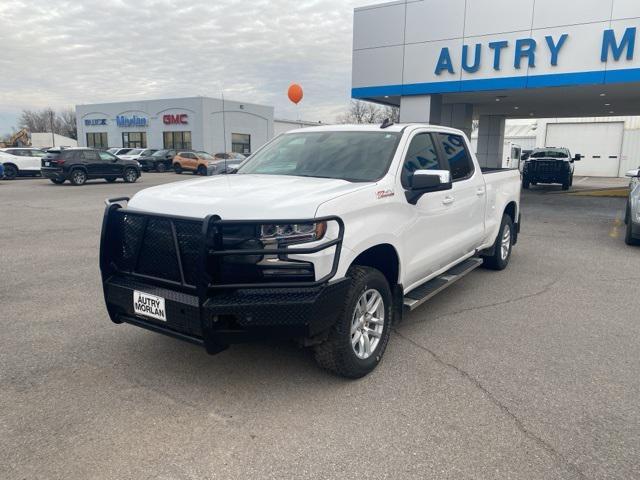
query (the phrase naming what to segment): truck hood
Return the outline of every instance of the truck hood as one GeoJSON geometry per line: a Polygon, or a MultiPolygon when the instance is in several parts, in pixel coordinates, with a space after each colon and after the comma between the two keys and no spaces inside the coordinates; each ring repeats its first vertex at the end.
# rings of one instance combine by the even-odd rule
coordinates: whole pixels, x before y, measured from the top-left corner
{"type": "Polygon", "coordinates": [[[343,180],[289,176],[241,174],[217,176],[162,185],[140,191],[129,201],[129,208],[154,213],[200,218],[213,214],[218,215],[224,219],[254,220],[275,219],[299,219],[314,218],[319,205],[329,200],[357,191],[372,185],[372,183],[352,183],[343,180]]]}

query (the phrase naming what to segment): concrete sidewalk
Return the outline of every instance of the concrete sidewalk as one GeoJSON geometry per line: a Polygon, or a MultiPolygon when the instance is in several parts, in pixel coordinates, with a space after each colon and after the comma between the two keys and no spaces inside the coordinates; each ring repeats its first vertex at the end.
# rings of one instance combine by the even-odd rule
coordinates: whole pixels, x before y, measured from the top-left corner
{"type": "Polygon", "coordinates": [[[578,196],[622,197],[627,197],[629,192],[628,188],[629,184],[629,178],[593,177],[582,177],[575,176],[572,187],[567,191],[562,190],[560,185],[554,185],[540,184],[536,186],[532,186],[530,190],[536,190],[551,194],[566,194],[578,196]]]}

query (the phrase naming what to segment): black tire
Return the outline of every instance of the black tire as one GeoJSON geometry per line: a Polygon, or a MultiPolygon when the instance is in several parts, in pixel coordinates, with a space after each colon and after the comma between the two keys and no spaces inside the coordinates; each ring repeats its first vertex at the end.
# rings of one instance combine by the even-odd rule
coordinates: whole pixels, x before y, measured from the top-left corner
{"type": "Polygon", "coordinates": [[[201,165],[199,166],[198,166],[197,170],[192,173],[202,176],[207,176],[207,169],[205,166],[201,165]]]}
{"type": "Polygon", "coordinates": [[[493,247],[493,254],[490,256],[483,257],[483,267],[494,270],[503,270],[508,266],[512,251],[514,235],[515,233],[513,219],[508,215],[504,213],[498,234],[493,247]],[[509,227],[509,241],[508,248],[505,255],[503,248],[503,241],[506,237],[506,228],[509,227]]]}
{"type": "Polygon", "coordinates": [[[4,165],[4,179],[9,180],[13,180],[18,177],[19,173],[19,171],[17,167],[13,165],[9,164],[10,165],[4,165]]]}
{"type": "Polygon", "coordinates": [[[123,178],[126,183],[134,183],[137,181],[138,177],[138,173],[136,169],[134,168],[126,168],[123,172],[123,178]]]}
{"type": "Polygon", "coordinates": [[[162,173],[166,171],[166,165],[162,162],[158,162],[155,168],[158,173],[162,173]]]}
{"type": "Polygon", "coordinates": [[[530,187],[530,181],[525,177],[523,177],[522,182],[522,188],[525,189],[529,189],[530,187]]]}
{"type": "Polygon", "coordinates": [[[174,163],[173,166],[174,172],[177,174],[182,174],[183,169],[179,163],[174,163]]]}
{"type": "Polygon", "coordinates": [[[625,218],[626,227],[625,236],[625,242],[627,245],[634,246],[640,245],[640,239],[633,236],[632,227],[631,210],[629,202],[627,204],[625,218]]]}
{"type": "Polygon", "coordinates": [[[110,177],[112,178],[105,178],[105,179],[108,183],[112,183],[116,182],[117,178],[116,178],[110,177]]]}
{"type": "Polygon", "coordinates": [[[51,178],[49,180],[53,183],[57,185],[62,185],[65,181],[65,179],[61,179],[51,178]]]}
{"type": "Polygon", "coordinates": [[[569,186],[571,187],[573,184],[573,174],[572,174],[569,180],[569,186]]]}
{"type": "Polygon", "coordinates": [[[70,178],[70,182],[75,186],[80,186],[85,184],[87,180],[87,173],[82,169],[76,169],[71,171],[70,178]]]}
{"type": "Polygon", "coordinates": [[[352,266],[346,275],[350,278],[350,285],[336,323],[330,330],[327,340],[314,348],[315,358],[319,366],[347,378],[361,378],[374,370],[381,360],[389,340],[393,318],[392,294],[388,283],[384,275],[379,271],[370,267],[352,266]],[[368,358],[358,358],[352,344],[352,335],[356,335],[360,332],[352,332],[352,326],[360,298],[367,293],[373,291],[378,292],[383,301],[384,321],[378,342],[368,358]]]}
{"type": "Polygon", "coordinates": [[[572,179],[568,178],[562,182],[562,190],[565,190],[563,191],[569,190],[569,189],[571,185],[571,180],[572,179]]]}

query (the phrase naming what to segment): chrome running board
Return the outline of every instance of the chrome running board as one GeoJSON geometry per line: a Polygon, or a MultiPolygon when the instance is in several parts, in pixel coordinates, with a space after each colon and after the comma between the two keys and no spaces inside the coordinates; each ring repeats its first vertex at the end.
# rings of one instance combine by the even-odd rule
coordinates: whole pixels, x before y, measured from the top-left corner
{"type": "Polygon", "coordinates": [[[481,258],[473,257],[457,265],[440,275],[428,281],[414,289],[404,297],[404,306],[405,310],[411,311],[417,308],[434,296],[450,286],[474,270],[482,265],[483,261],[481,258]]]}

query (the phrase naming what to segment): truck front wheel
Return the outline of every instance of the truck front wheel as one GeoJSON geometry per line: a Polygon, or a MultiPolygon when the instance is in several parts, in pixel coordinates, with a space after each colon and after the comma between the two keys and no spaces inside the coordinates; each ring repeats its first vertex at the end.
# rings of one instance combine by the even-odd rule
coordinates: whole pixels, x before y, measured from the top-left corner
{"type": "Polygon", "coordinates": [[[530,187],[530,180],[525,177],[523,177],[522,182],[522,188],[525,189],[529,189],[530,187]]]}
{"type": "Polygon", "coordinates": [[[493,270],[502,270],[506,268],[509,262],[513,244],[514,232],[514,226],[512,218],[508,215],[504,213],[498,235],[495,241],[492,254],[483,258],[483,266],[493,270]]]}
{"type": "Polygon", "coordinates": [[[346,275],[352,280],[344,301],[338,321],[332,328],[326,341],[315,347],[315,359],[321,367],[348,378],[360,378],[371,372],[381,360],[389,339],[393,317],[392,298],[390,287],[384,275],[374,268],[359,266],[352,266],[346,275]]]}

